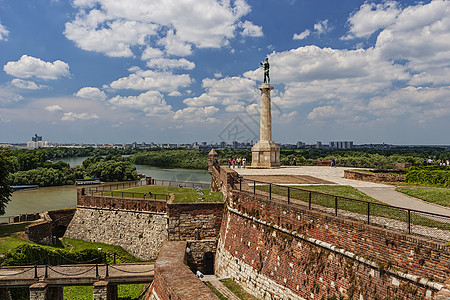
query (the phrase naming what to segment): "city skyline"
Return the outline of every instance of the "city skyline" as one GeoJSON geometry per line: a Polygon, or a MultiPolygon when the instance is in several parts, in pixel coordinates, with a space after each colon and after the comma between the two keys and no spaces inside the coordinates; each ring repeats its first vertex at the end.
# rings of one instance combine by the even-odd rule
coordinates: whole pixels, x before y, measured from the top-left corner
{"type": "Polygon", "coordinates": [[[181,0],[176,2],[93,0],[61,1],[57,0],[13,1],[0,0],[0,143],[18,143],[26,141],[36,132],[55,143],[131,143],[135,141],[157,141],[161,143],[204,141],[209,143],[254,140],[259,139],[258,88],[264,76],[258,62],[269,56],[271,84],[275,87],[272,96],[273,138],[276,143],[294,143],[299,140],[311,144],[317,141],[352,141],[356,144],[383,143],[402,145],[448,145],[449,140],[442,136],[450,121],[450,1],[308,1],[304,0],[260,1],[181,0]]]}

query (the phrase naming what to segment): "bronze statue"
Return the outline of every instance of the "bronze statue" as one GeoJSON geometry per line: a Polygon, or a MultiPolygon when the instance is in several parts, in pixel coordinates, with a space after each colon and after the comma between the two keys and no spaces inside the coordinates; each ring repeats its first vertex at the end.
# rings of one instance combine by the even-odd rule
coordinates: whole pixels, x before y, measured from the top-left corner
{"type": "Polygon", "coordinates": [[[270,84],[269,68],[269,64],[268,57],[266,57],[264,62],[260,62],[260,66],[263,66],[264,70],[264,83],[266,83],[270,84]]]}

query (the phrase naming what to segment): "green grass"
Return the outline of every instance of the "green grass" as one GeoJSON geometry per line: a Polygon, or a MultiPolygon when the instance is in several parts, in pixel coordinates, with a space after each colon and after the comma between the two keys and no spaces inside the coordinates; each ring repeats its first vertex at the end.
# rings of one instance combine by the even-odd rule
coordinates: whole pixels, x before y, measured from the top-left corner
{"type": "MultiPolygon", "coordinates": [[[[319,192],[326,194],[311,193],[311,203],[330,208],[335,208],[335,196],[338,196],[338,209],[349,211],[364,215],[367,215],[368,205],[367,203],[351,200],[349,199],[363,200],[373,203],[382,203],[382,202],[368,196],[354,188],[349,186],[323,185],[317,185],[313,186],[291,186],[302,190],[290,189],[290,197],[306,202],[309,200],[309,191],[319,192]],[[339,198],[341,197],[351,198],[350,199],[339,198]]],[[[393,207],[377,205],[370,205],[370,215],[388,218],[398,220],[404,222],[408,222],[408,216],[406,210],[398,209],[393,207]]],[[[450,230],[450,223],[439,222],[413,213],[411,215],[411,223],[424,226],[433,227],[445,230],[450,230]]],[[[287,197],[287,186],[272,186],[272,193],[281,195],[287,197]]],[[[258,189],[267,192],[269,191],[269,185],[255,187],[258,189]]]]}
{"type": "Polygon", "coordinates": [[[255,300],[258,299],[243,290],[234,280],[230,279],[222,279],[221,282],[241,300],[255,300]]]}
{"type": "Polygon", "coordinates": [[[418,198],[428,202],[433,203],[447,207],[450,207],[450,188],[429,187],[417,186],[402,186],[397,188],[396,187],[396,191],[401,192],[410,196],[418,198]]]}
{"type": "Polygon", "coordinates": [[[228,298],[222,295],[211,283],[207,281],[206,283],[205,281],[205,283],[212,292],[221,300],[228,300],[228,298]]]}
{"type": "Polygon", "coordinates": [[[169,186],[160,186],[154,185],[152,186],[135,187],[111,192],[103,192],[103,195],[109,195],[129,197],[133,197],[133,192],[135,198],[142,198],[144,193],[146,194],[145,199],[149,198],[154,199],[156,194],[156,199],[165,200],[167,195],[174,193],[175,195],[174,203],[182,203],[205,202],[223,202],[223,197],[222,193],[218,192],[212,192],[208,189],[204,189],[200,192],[204,193],[201,197],[194,188],[184,188],[169,186]]]}

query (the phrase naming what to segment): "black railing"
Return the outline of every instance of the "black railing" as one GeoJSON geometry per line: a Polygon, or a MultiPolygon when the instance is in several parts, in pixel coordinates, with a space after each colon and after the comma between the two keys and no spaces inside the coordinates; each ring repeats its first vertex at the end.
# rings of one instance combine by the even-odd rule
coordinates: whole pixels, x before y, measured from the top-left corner
{"type": "Polygon", "coordinates": [[[100,185],[89,187],[83,187],[85,191],[85,194],[92,194],[104,191],[111,191],[128,188],[134,187],[143,186],[147,185],[145,180],[141,180],[139,181],[135,181],[123,182],[115,183],[100,185]]]}
{"type": "Polygon", "coordinates": [[[154,183],[156,185],[170,186],[179,187],[184,187],[195,188],[199,187],[203,189],[208,189],[212,188],[210,183],[200,182],[182,181],[164,180],[156,180],[155,178],[154,183]]]}
{"type": "Polygon", "coordinates": [[[380,226],[413,234],[425,236],[448,242],[450,239],[450,217],[444,215],[423,211],[393,206],[387,204],[355,199],[289,186],[254,180],[249,180],[239,177],[237,183],[232,188],[248,193],[266,198],[271,201],[284,202],[291,205],[306,207],[310,210],[316,210],[328,212],[334,215],[363,221],[368,224],[380,226]]]}

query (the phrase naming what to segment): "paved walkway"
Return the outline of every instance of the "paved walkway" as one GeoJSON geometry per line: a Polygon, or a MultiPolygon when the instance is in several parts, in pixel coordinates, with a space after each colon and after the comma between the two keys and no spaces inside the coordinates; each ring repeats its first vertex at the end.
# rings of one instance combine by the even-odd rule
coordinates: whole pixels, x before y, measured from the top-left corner
{"type": "Polygon", "coordinates": [[[395,191],[395,187],[391,185],[348,179],[344,178],[344,169],[355,169],[348,167],[336,167],[336,168],[312,166],[299,166],[297,167],[283,167],[275,169],[250,169],[234,168],[241,176],[250,175],[306,175],[330,181],[340,185],[349,185],[374,198],[385,203],[396,206],[408,209],[414,209],[449,216],[450,218],[450,208],[445,207],[429,203],[419,199],[405,195],[405,194],[395,191]]]}
{"type": "Polygon", "coordinates": [[[239,300],[239,298],[224,285],[220,280],[222,278],[218,278],[214,275],[205,275],[201,280],[206,282],[210,282],[220,293],[228,299],[231,300],[239,300]]]}

